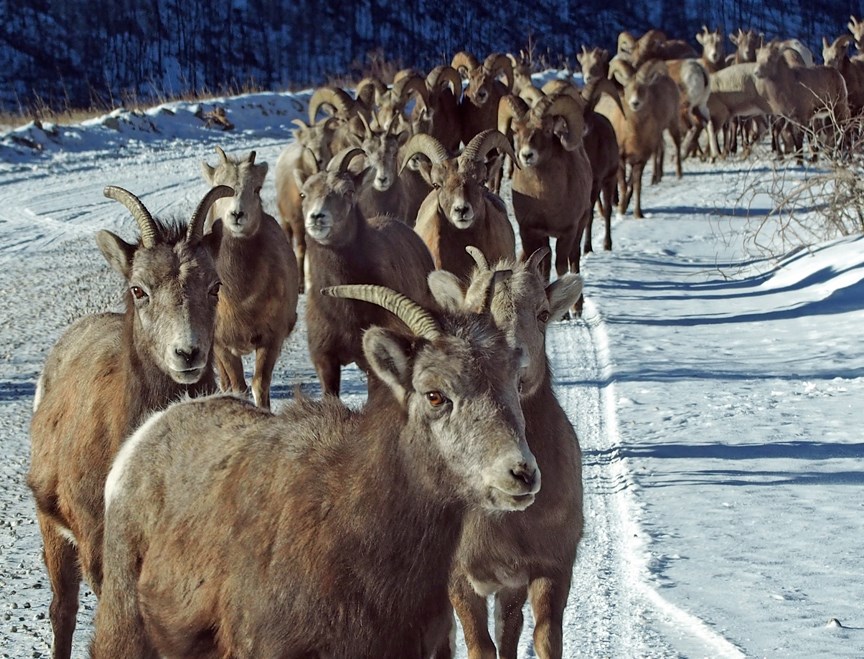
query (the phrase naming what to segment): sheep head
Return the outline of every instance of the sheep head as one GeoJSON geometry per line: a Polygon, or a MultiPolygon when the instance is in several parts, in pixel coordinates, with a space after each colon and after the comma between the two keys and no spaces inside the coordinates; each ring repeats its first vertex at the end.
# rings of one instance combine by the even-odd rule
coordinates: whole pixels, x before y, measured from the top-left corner
{"type": "Polygon", "coordinates": [[[736,61],[740,63],[749,62],[754,62],[756,59],[756,52],[763,44],[763,35],[752,29],[745,31],[739,28],[736,33],[729,34],[729,38],[732,43],[736,45],[736,61]]]}
{"type": "Polygon", "coordinates": [[[452,65],[462,76],[467,78],[468,84],[464,91],[464,95],[474,106],[481,107],[490,101],[495,102],[502,96],[497,78],[503,74],[506,78],[506,89],[511,91],[513,84],[513,65],[504,53],[494,53],[488,56],[481,65],[469,54],[463,51],[453,57],[452,65]]]}
{"type": "Polygon", "coordinates": [[[456,276],[446,271],[435,271],[428,276],[429,289],[442,309],[459,309],[479,313],[489,312],[495,323],[519,358],[520,378],[520,397],[524,399],[533,396],[543,383],[547,372],[545,341],[546,332],[550,324],[562,318],[581,295],[583,284],[581,276],[574,273],[566,273],[547,285],[540,263],[549,253],[548,248],[542,248],[530,256],[527,261],[517,262],[503,261],[490,267],[481,251],[470,245],[467,249],[476,263],[467,290],[456,276]]]}
{"type": "Polygon", "coordinates": [[[338,121],[334,117],[329,117],[316,123],[308,125],[299,118],[292,121],[297,127],[292,132],[296,142],[304,147],[304,166],[311,167],[310,171],[317,171],[323,168],[333,155],[332,147],[339,125],[338,121]],[[305,158],[312,158],[314,163],[308,163],[305,158]]]}
{"type": "Polygon", "coordinates": [[[213,204],[211,211],[213,217],[222,220],[223,228],[235,237],[248,237],[255,234],[260,224],[263,211],[260,194],[268,169],[267,163],[255,163],[256,152],[252,151],[246,158],[229,157],[220,147],[215,147],[221,161],[214,167],[205,161],[201,163],[204,178],[212,186],[225,185],[234,189],[234,196],[219,200],[213,204]]]}
{"type": "Polygon", "coordinates": [[[701,32],[695,35],[696,40],[703,48],[703,59],[716,69],[722,67],[725,60],[725,55],[724,37],[719,27],[713,31],[709,31],[708,27],[703,24],[701,32]]]}
{"type": "Polygon", "coordinates": [[[626,59],[628,59],[632,53],[637,43],[637,38],[628,31],[623,31],[619,33],[617,40],[617,56],[626,59]]]}
{"type": "Polygon", "coordinates": [[[607,50],[596,47],[589,50],[583,44],[582,52],[577,54],[577,60],[580,65],[585,85],[591,84],[593,82],[607,77],[609,65],[609,54],[607,50]]]}
{"type": "Polygon", "coordinates": [[[585,128],[583,112],[586,104],[581,98],[575,98],[567,94],[561,94],[554,97],[544,97],[529,110],[514,101],[512,96],[505,97],[499,106],[499,130],[512,129],[514,140],[516,157],[515,161],[522,167],[537,167],[546,162],[562,150],[571,151],[580,147],[585,128]]]}
{"type": "Polygon", "coordinates": [[[783,52],[784,48],[776,41],[771,41],[758,49],[756,53],[756,66],[754,69],[754,74],[757,78],[764,79],[777,76],[782,67],[786,62],[783,57],[783,52]]]}
{"type": "Polygon", "coordinates": [[[651,93],[651,88],[663,78],[668,78],[668,70],[664,62],[657,60],[652,60],[642,65],[638,70],[634,71],[622,65],[623,63],[613,62],[614,66],[610,66],[610,78],[613,74],[624,86],[622,97],[624,106],[630,111],[637,113],[650,110],[648,100],[651,93]]]}
{"type": "Polygon", "coordinates": [[[858,21],[854,16],[850,16],[850,20],[848,24],[848,28],[853,36],[857,50],[861,51],[864,44],[864,21],[858,21]]]}
{"type": "Polygon", "coordinates": [[[233,190],[225,185],[212,188],[200,202],[184,232],[178,227],[167,227],[156,221],[138,197],[120,187],[110,186],[104,189],[105,196],[121,203],[129,210],[138,225],[141,236],[139,245],[128,243],[108,230],[99,231],[96,236],[97,245],[111,267],[123,276],[127,283],[127,314],[132,316],[135,350],[148,356],[147,362],[153,362],[177,383],[192,384],[199,381],[210,368],[219,282],[214,259],[218,249],[218,234],[203,235],[204,220],[212,204],[219,199],[233,195],[233,190]]]}
{"type": "MultiPolygon", "coordinates": [[[[374,128],[360,115],[364,128],[364,133],[360,143],[360,147],[366,155],[366,165],[373,175],[372,184],[377,191],[386,191],[394,184],[398,175],[398,156],[399,150],[409,137],[408,130],[398,130],[398,117],[394,115],[384,128],[374,128]]],[[[380,122],[376,121],[374,125],[379,126],[380,122]]]]}
{"type": "Polygon", "coordinates": [[[835,39],[833,43],[829,43],[827,39],[823,36],[823,46],[822,53],[825,67],[827,66],[839,69],[842,65],[848,55],[848,46],[854,40],[852,35],[846,34],[835,39]]]}
{"type": "Polygon", "coordinates": [[[339,246],[349,242],[353,237],[351,228],[354,218],[356,191],[365,173],[365,169],[358,173],[349,172],[349,165],[356,156],[365,154],[362,149],[355,147],[347,147],[332,157],[325,170],[308,175],[298,169],[293,172],[302,202],[302,210],[306,235],[320,244],[330,246],[339,246]]]}

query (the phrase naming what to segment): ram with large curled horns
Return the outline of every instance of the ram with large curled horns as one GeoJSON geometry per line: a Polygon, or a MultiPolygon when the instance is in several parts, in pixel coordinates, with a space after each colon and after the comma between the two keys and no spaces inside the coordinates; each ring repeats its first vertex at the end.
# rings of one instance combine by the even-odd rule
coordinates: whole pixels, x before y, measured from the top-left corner
{"type": "Polygon", "coordinates": [[[423,154],[432,163],[423,170],[433,188],[420,207],[415,228],[431,252],[436,268],[446,270],[466,280],[474,264],[464,248],[470,245],[477,247],[493,261],[515,258],[515,236],[503,202],[499,197],[485,187],[488,176],[486,158],[492,150],[497,149],[515,159],[512,147],[504,135],[496,130],[486,130],[475,136],[460,155],[452,156],[437,139],[425,134],[414,135],[409,141],[404,152],[403,167],[415,154],[423,154]]]}
{"type": "Polygon", "coordinates": [[[186,228],[156,220],[136,196],[120,187],[105,187],[106,196],[123,204],[136,220],[141,236],[137,243],[129,243],[107,230],[98,231],[95,242],[108,262],[126,281],[126,313],[102,313],[85,316],[70,326],[50,351],[37,385],[31,427],[31,462],[27,482],[33,493],[44,546],[43,554],[53,593],[50,614],[54,637],[53,656],[57,659],[70,657],[82,576],[98,596],[102,586],[103,488],[112,460],[125,440],[151,412],[183,397],[215,392],[212,353],[217,302],[220,282],[214,260],[219,238],[202,230],[209,207],[218,199],[234,194],[230,186],[213,187],[199,204],[186,228]]]}

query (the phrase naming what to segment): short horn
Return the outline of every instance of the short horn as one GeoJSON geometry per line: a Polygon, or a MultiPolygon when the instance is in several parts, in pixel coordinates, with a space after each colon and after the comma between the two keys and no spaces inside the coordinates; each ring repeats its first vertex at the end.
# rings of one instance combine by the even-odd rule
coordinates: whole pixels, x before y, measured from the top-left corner
{"type": "Polygon", "coordinates": [[[106,186],[103,191],[104,196],[119,202],[125,206],[130,212],[138,225],[141,236],[141,243],[143,247],[149,248],[154,246],[158,237],[159,231],[151,215],[139,198],[130,192],[120,187],[114,186],[106,186]]]}
{"type": "Polygon", "coordinates": [[[479,270],[483,271],[487,271],[490,269],[486,257],[480,249],[472,245],[469,245],[465,247],[467,253],[471,256],[479,270]]]}
{"type": "Polygon", "coordinates": [[[223,162],[223,163],[227,163],[229,159],[227,155],[223,149],[218,145],[217,146],[216,144],[215,149],[217,153],[221,158],[223,162]]]}
{"type": "Polygon", "coordinates": [[[321,290],[322,295],[343,298],[360,300],[375,304],[391,312],[401,320],[417,336],[431,341],[441,337],[443,333],[440,325],[431,313],[413,300],[398,292],[383,286],[364,284],[342,285],[328,287],[321,290]]]}
{"type": "Polygon", "coordinates": [[[206,217],[213,203],[219,199],[232,196],[234,195],[234,189],[226,185],[220,185],[212,188],[206,194],[195,210],[189,223],[187,230],[187,242],[193,242],[201,238],[206,217]]]}
{"type": "Polygon", "coordinates": [[[537,273],[541,273],[540,266],[542,261],[550,252],[550,248],[544,246],[534,251],[527,261],[527,269],[531,270],[537,273]]]}
{"type": "Polygon", "coordinates": [[[256,151],[252,150],[254,151],[251,151],[248,157],[247,161],[250,165],[254,164],[256,156],[256,151]]]}

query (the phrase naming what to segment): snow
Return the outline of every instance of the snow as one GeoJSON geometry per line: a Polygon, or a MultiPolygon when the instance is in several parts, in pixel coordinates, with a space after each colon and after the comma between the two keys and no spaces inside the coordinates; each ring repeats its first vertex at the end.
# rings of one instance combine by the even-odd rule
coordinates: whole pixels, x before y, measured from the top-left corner
{"type": "MultiPolygon", "coordinates": [[[[772,165],[764,152],[753,162],[685,163],[683,180],[668,176],[644,192],[646,219],[616,218],[613,249],[583,259],[587,304],[582,318],[555,324],[547,345],[559,396],[581,439],[584,455],[586,532],[574,573],[564,632],[566,657],[864,657],[864,580],[862,576],[864,496],[864,341],[864,237],[838,239],[774,258],[746,253],[746,238],[756,220],[771,207],[768,196],[745,197],[749,183],[772,177],[772,165]]],[[[5,458],[0,465],[0,647],[4,657],[48,656],[50,587],[41,561],[41,541],[25,479],[29,460],[28,427],[38,374],[48,349],[69,323],[85,313],[118,308],[121,283],[95,248],[94,231],[106,227],[131,240],[135,233],[126,211],[100,193],[106,184],[121,185],[137,193],[154,213],[187,216],[206,190],[198,162],[213,157],[216,143],[230,152],[258,151],[258,160],[272,163],[291,138],[292,119],[304,118],[306,94],[255,94],[197,104],[174,103],[141,113],[117,112],[74,126],[28,126],[0,135],[0,433],[5,458]],[[228,133],[208,128],[194,115],[200,104],[205,112],[221,105],[236,128],[228,133]]],[[[277,407],[299,383],[314,396],[320,391],[307,355],[301,300],[301,319],[276,368],[273,392],[277,407]]],[[[96,600],[88,593],[82,599],[74,656],[84,658],[96,600]]],[[[356,368],[344,375],[347,402],[359,404],[366,389],[356,368]]],[[[528,614],[521,655],[533,656],[528,614]]],[[[272,174],[264,190],[265,202],[274,214],[272,174]]]]}

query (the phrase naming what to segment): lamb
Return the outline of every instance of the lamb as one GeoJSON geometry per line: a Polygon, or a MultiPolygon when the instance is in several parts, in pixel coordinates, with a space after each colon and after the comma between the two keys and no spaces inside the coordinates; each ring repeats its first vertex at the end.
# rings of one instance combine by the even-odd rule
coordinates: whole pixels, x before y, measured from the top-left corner
{"type": "Polygon", "coordinates": [[[512,147],[504,135],[496,130],[486,130],[474,137],[459,156],[451,156],[441,143],[428,135],[419,134],[412,137],[406,147],[403,166],[410,158],[419,153],[428,157],[432,164],[428,174],[433,189],[420,207],[415,230],[430,250],[435,267],[467,279],[473,264],[464,247],[474,245],[495,260],[515,257],[515,236],[502,199],[484,187],[488,172],[485,161],[490,150],[497,149],[515,159],[512,147]]]}
{"type": "Polygon", "coordinates": [[[242,394],[247,390],[242,359],[244,354],[255,351],[255,368],[251,388],[256,405],[269,409],[272,374],[284,341],[296,325],[299,279],[296,258],[283,232],[275,219],[263,210],[260,194],[268,168],[266,163],[255,163],[256,152],[252,151],[246,159],[230,158],[217,146],[220,162],[214,167],[205,162],[201,164],[204,177],[212,186],[223,184],[233,188],[235,196],[214,202],[209,214],[217,219],[213,230],[222,235],[216,265],[222,285],[217,309],[214,351],[222,389],[242,394]]]}
{"type": "MultiPolygon", "coordinates": [[[[529,110],[521,99],[510,95],[501,100],[499,112],[499,130],[506,135],[512,126],[517,161],[521,168],[513,172],[512,195],[514,212],[519,228],[524,254],[530,254],[543,247],[548,247],[549,235],[557,238],[555,260],[556,273],[560,276],[569,271],[579,272],[581,252],[581,239],[591,211],[592,171],[583,142],[585,102],[566,95],[544,98],[529,110]]],[[[578,302],[573,311],[582,312],[578,302]]],[[[545,274],[550,272],[544,262],[545,274]]]]}
{"type": "MultiPolygon", "coordinates": [[[[347,170],[351,160],[364,152],[358,148],[349,148],[336,154],[324,170],[304,179],[299,173],[297,183],[304,196],[303,207],[306,233],[309,238],[308,260],[310,277],[306,311],[309,351],[324,393],[339,396],[342,365],[354,362],[365,371],[370,371],[361,346],[361,332],[373,324],[390,327],[395,321],[376,307],[351,301],[325,299],[320,292],[323,287],[340,284],[370,283],[389,286],[425,305],[431,301],[426,283],[426,275],[435,268],[426,246],[417,234],[403,222],[382,215],[366,219],[356,206],[356,190],[364,173],[353,174],[347,170]]],[[[370,374],[370,389],[374,383],[374,374],[370,374]]]]}
{"type": "Polygon", "coordinates": [[[540,473],[525,440],[525,426],[517,392],[518,357],[486,314],[434,313],[392,290],[362,286],[327,289],[327,293],[365,300],[394,312],[411,334],[372,327],[363,336],[363,351],[385,388],[355,412],[334,399],[293,401],[277,416],[230,396],[180,403],[152,417],[131,439],[112,469],[106,489],[106,584],[95,617],[94,659],[169,656],[421,658],[429,655],[423,635],[428,614],[446,609],[449,570],[466,509],[477,508],[500,513],[529,508],[540,489],[540,473]]]}
{"type": "Polygon", "coordinates": [[[846,84],[848,105],[852,114],[857,115],[864,111],[864,62],[850,59],[848,55],[848,46],[853,40],[852,35],[841,35],[831,43],[823,36],[823,58],[825,66],[835,68],[840,71],[846,84]]]}
{"type": "Polygon", "coordinates": [[[617,137],[621,161],[619,169],[619,212],[624,214],[632,197],[634,201],[634,218],[644,218],[641,205],[641,179],[645,164],[662,144],[664,129],[670,131],[676,150],[676,174],[681,177],[680,150],[680,137],[678,115],[680,96],[677,85],[666,73],[665,63],[651,60],[635,71],[624,61],[616,60],[610,68],[610,76],[615,74],[625,86],[622,96],[624,110],[612,99],[604,95],[597,104],[596,111],[607,117],[612,124],[617,137]],[[630,177],[625,176],[627,164],[631,167],[630,177]]]}
{"type": "Polygon", "coordinates": [[[222,185],[207,192],[186,228],[168,225],[153,218],[142,202],[127,190],[109,185],[104,195],[123,204],[134,217],[142,236],[137,244],[130,244],[108,231],[97,232],[96,242],[111,267],[123,276],[127,285],[125,313],[106,313],[84,316],[69,327],[50,352],[38,381],[31,424],[31,462],[27,482],[33,493],[44,546],[43,554],[53,594],[49,612],[54,635],[53,656],[57,659],[70,657],[82,576],[98,596],[102,589],[103,488],[111,462],[124,440],[150,412],[184,396],[195,396],[216,391],[212,352],[219,280],[214,260],[219,237],[201,233],[210,204],[234,191],[222,185]]]}
{"type": "MultiPolygon", "coordinates": [[[[479,265],[465,294],[458,280],[446,271],[430,274],[430,287],[442,308],[477,309],[484,307],[489,281],[493,280],[490,310],[497,326],[522,356],[520,399],[526,426],[526,439],[543,474],[543,487],[530,509],[504,516],[473,510],[465,516],[462,535],[450,579],[450,600],[461,620],[470,656],[495,656],[495,648],[487,628],[486,596],[495,593],[497,646],[498,657],[515,657],[523,621],[522,608],[529,592],[535,619],[534,650],[543,659],[562,656],[562,625],[576,552],[583,532],[581,453],[576,433],[554,394],[545,351],[545,335],[550,323],[563,316],[579,297],[582,289],[582,278],[569,272],[547,286],[539,265],[545,250],[535,253],[524,263],[501,262],[490,269],[479,250],[473,251],[479,265]]],[[[437,641],[437,659],[449,656],[446,633],[437,641]]]]}

